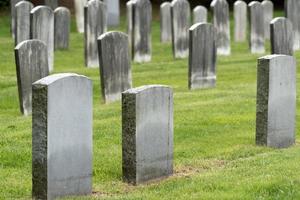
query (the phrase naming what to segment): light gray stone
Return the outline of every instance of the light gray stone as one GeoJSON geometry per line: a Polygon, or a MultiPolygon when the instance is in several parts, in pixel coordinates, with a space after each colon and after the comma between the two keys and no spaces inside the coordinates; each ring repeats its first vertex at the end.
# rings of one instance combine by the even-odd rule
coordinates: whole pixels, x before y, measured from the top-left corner
{"type": "Polygon", "coordinates": [[[133,31],[133,13],[132,9],[133,5],[133,1],[131,0],[126,3],[126,7],[127,21],[127,32],[128,36],[129,48],[130,56],[132,57],[131,53],[132,51],[132,47],[133,31]]]}
{"type": "Polygon", "coordinates": [[[65,7],[59,7],[55,9],[54,14],[54,33],[55,49],[68,49],[69,47],[69,43],[70,27],[71,15],[69,9],[65,7]]]}
{"type": "Polygon", "coordinates": [[[106,103],[112,102],[121,99],[121,93],[126,90],[130,89],[132,87],[131,68],[130,59],[128,49],[128,37],[126,34],[119,32],[108,32],[101,35],[98,40],[99,56],[100,69],[101,85],[101,89],[103,98],[106,103]]]}
{"type": "Polygon", "coordinates": [[[10,4],[11,16],[11,26],[10,26],[12,37],[15,38],[15,5],[23,0],[10,0],[10,4]]]}
{"type": "Polygon", "coordinates": [[[144,182],[169,176],[173,173],[173,93],[171,88],[165,86],[153,85],[136,88],[126,91],[122,95],[122,141],[123,175],[123,180],[130,183],[139,184],[144,182]]]}
{"type": "Polygon", "coordinates": [[[44,0],[44,4],[47,6],[48,6],[53,10],[55,10],[58,6],[58,0],[44,0]]]}
{"type": "Polygon", "coordinates": [[[119,25],[120,17],[120,3],[119,1],[121,0],[104,0],[104,4],[105,2],[107,6],[108,18],[108,22],[107,22],[109,26],[117,26],[119,25]]]}
{"type": "Polygon", "coordinates": [[[92,127],[93,113],[92,108],[93,90],[92,81],[85,77],[75,74],[55,74],[44,78],[38,81],[33,84],[33,104],[32,127],[32,193],[34,199],[54,199],[65,196],[74,195],[82,195],[91,194],[92,190],[92,134],[93,132],[92,127]]]}
{"type": "Polygon", "coordinates": [[[194,8],[193,13],[193,24],[200,23],[206,23],[207,21],[207,11],[206,7],[202,6],[198,6],[194,8]]]}
{"type": "Polygon", "coordinates": [[[77,29],[78,32],[80,33],[84,33],[84,8],[87,3],[88,0],[74,0],[75,14],[77,29]]]}
{"type": "Polygon", "coordinates": [[[264,16],[264,25],[265,39],[270,39],[270,22],[272,21],[273,17],[273,12],[274,6],[272,2],[273,1],[268,0],[264,0],[263,2],[262,0],[262,4],[264,16]]]}
{"type": "Polygon", "coordinates": [[[294,34],[294,50],[299,50],[300,48],[300,11],[300,1],[298,0],[285,0],[285,15],[291,22],[293,26],[294,34]]]}
{"type": "Polygon", "coordinates": [[[283,148],[288,147],[294,144],[295,140],[296,107],[296,61],[294,57],[285,55],[272,55],[263,57],[258,60],[257,83],[257,97],[256,120],[256,141],[257,145],[265,145],[276,148],[283,148]]]}
{"type": "Polygon", "coordinates": [[[239,0],[234,3],[234,37],[236,42],[242,42],[246,41],[247,35],[247,22],[248,24],[247,17],[247,4],[243,1],[239,0]]]}
{"type": "Polygon", "coordinates": [[[161,41],[162,43],[166,43],[171,42],[172,38],[172,34],[171,17],[171,3],[169,2],[165,2],[160,5],[160,27],[161,41]]]}
{"type": "Polygon", "coordinates": [[[33,5],[33,4],[27,1],[21,1],[15,5],[15,45],[16,45],[23,41],[31,39],[30,38],[30,13],[34,6],[33,5]]]}
{"type": "Polygon", "coordinates": [[[281,17],[279,17],[272,20],[270,25],[271,29],[271,46],[272,54],[276,54],[293,55],[293,44],[294,40],[293,35],[293,28],[291,22],[287,18],[281,17]]]}

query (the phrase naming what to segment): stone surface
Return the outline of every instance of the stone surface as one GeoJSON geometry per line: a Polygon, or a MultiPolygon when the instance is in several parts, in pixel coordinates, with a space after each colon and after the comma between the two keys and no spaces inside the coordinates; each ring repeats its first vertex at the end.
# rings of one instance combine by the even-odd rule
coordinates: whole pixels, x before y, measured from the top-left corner
{"type": "Polygon", "coordinates": [[[189,48],[189,80],[188,84],[190,89],[205,88],[215,87],[216,81],[216,53],[217,55],[216,48],[216,30],[212,24],[206,23],[197,23],[192,26],[189,30],[190,35],[189,48]]]}
{"type": "Polygon", "coordinates": [[[19,102],[21,114],[28,115],[32,113],[32,83],[44,77],[49,75],[47,47],[45,43],[39,40],[28,40],[20,43],[16,46],[15,51],[15,57],[17,77],[19,97],[19,102]]]}
{"type": "Polygon", "coordinates": [[[11,28],[10,26],[11,30],[11,32],[13,39],[15,36],[15,5],[23,0],[10,0],[10,4],[11,16],[11,28]]]}
{"type": "Polygon", "coordinates": [[[171,42],[172,38],[172,34],[171,17],[171,3],[169,2],[165,2],[160,5],[160,27],[161,41],[162,43],[166,43],[171,42]]]}
{"type": "Polygon", "coordinates": [[[53,10],[55,10],[58,6],[58,0],[44,0],[44,4],[47,6],[48,6],[53,10]]]}
{"type": "Polygon", "coordinates": [[[70,27],[71,17],[69,9],[64,7],[59,7],[55,9],[54,14],[54,33],[55,49],[68,49],[69,47],[69,43],[70,27]]]}
{"type": "Polygon", "coordinates": [[[282,55],[272,55],[263,57],[258,60],[257,83],[257,97],[256,120],[256,141],[257,145],[265,145],[276,148],[283,148],[291,146],[295,143],[295,134],[296,112],[296,60],[292,56],[282,55]]]}
{"type": "Polygon", "coordinates": [[[99,36],[107,31],[107,9],[105,4],[99,0],[90,0],[85,7],[85,30],[84,35],[85,33],[85,65],[88,67],[97,68],[99,65],[98,53],[97,40],[99,36]]]}
{"type": "Polygon", "coordinates": [[[77,29],[78,32],[80,33],[84,33],[84,8],[88,0],[74,0],[75,14],[77,29]]]}
{"type": "Polygon", "coordinates": [[[256,53],[261,54],[265,52],[265,46],[264,25],[264,17],[263,8],[260,2],[254,1],[248,5],[249,9],[249,24],[250,32],[249,36],[250,36],[249,40],[250,50],[251,48],[251,53],[256,53]]]}
{"type": "Polygon", "coordinates": [[[272,2],[273,1],[268,0],[264,0],[263,2],[262,0],[262,4],[264,16],[264,27],[265,39],[270,39],[270,22],[272,21],[273,17],[273,12],[274,6],[272,2]]]}
{"type": "Polygon", "coordinates": [[[247,4],[243,1],[239,0],[234,3],[234,38],[236,42],[242,42],[246,41],[247,35],[247,25],[248,21],[247,20],[247,4]]]}
{"type": "Polygon", "coordinates": [[[92,108],[93,90],[92,81],[85,77],[75,74],[55,74],[44,78],[38,81],[33,84],[33,104],[32,127],[32,193],[34,199],[55,199],[63,196],[72,195],[83,195],[92,193],[92,134],[93,132],[92,127],[93,113],[92,108]]]}
{"type": "Polygon", "coordinates": [[[200,23],[206,23],[207,21],[207,11],[206,7],[202,6],[198,6],[194,8],[193,13],[193,24],[200,23]]]}
{"type": "Polygon", "coordinates": [[[130,89],[132,86],[131,69],[130,58],[128,50],[128,36],[121,32],[109,32],[101,35],[98,40],[99,56],[100,69],[101,85],[101,89],[103,98],[106,103],[112,102],[121,99],[121,93],[126,90],[130,89]]]}
{"type": "Polygon", "coordinates": [[[216,41],[217,47],[217,54],[220,55],[225,55],[227,56],[231,54],[230,37],[230,29],[229,10],[229,6],[226,0],[213,0],[210,6],[211,6],[212,11],[213,15],[213,24],[217,31],[216,41]]]}
{"type": "Polygon", "coordinates": [[[123,180],[130,183],[137,184],[156,179],[162,178],[171,175],[173,172],[173,93],[171,88],[164,86],[152,85],[150,86],[145,86],[125,91],[122,95],[122,136],[123,180]]]}
{"type": "Polygon", "coordinates": [[[53,69],[54,61],[54,15],[53,11],[50,7],[44,6],[37,6],[31,10],[31,20],[30,24],[31,34],[31,39],[38,39],[44,41],[47,46],[48,50],[48,64],[50,73],[53,69]]]}
{"type": "Polygon", "coordinates": [[[120,0],[103,0],[105,4],[106,2],[108,15],[108,20],[107,22],[109,26],[117,26],[119,25],[120,17],[120,0]]]}
{"type": "Polygon", "coordinates": [[[188,1],[186,0],[173,0],[171,4],[172,36],[172,46],[173,54],[174,58],[184,58],[188,57],[189,36],[189,30],[191,22],[190,23],[191,14],[190,5],[188,1]]]}
{"type": "Polygon", "coordinates": [[[271,29],[271,50],[272,54],[276,54],[293,55],[293,44],[294,40],[293,35],[293,28],[291,22],[287,18],[281,17],[279,17],[272,20],[270,25],[271,29]]]}
{"type": "Polygon", "coordinates": [[[285,15],[291,22],[293,26],[294,34],[294,50],[299,50],[300,48],[300,20],[299,22],[300,16],[300,11],[299,13],[300,7],[300,1],[298,0],[285,0],[285,15]]]}
{"type": "Polygon", "coordinates": [[[127,25],[127,30],[129,46],[129,51],[131,58],[132,56],[131,54],[132,50],[132,46],[133,30],[133,12],[132,14],[133,1],[131,0],[126,3],[127,25]]]}

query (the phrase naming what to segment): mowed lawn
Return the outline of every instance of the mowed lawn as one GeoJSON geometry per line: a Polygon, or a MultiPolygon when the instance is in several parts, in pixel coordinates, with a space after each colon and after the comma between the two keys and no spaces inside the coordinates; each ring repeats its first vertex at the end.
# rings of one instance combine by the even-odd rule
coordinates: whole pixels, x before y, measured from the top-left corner
{"type": "MultiPolygon", "coordinates": [[[[160,44],[159,16],[155,16],[153,23],[152,40],[153,46],[153,57],[152,62],[143,64],[132,64],[133,80],[134,87],[150,84],[163,84],[171,86],[174,90],[174,175],[167,179],[138,186],[132,186],[122,182],[121,155],[121,106],[120,101],[105,106],[101,97],[100,86],[99,69],[85,69],[84,62],[83,34],[76,34],[73,21],[72,28],[70,51],[55,51],[55,73],[72,72],[85,75],[93,80],[94,86],[93,171],[93,192],[91,196],[72,198],[68,199],[213,199],[300,199],[300,131],[297,125],[297,142],[292,148],[278,150],[255,146],[256,79],[257,58],[264,55],[250,55],[247,42],[239,44],[232,42],[232,55],[228,57],[218,56],[217,73],[217,88],[211,89],[189,91],[187,85],[188,59],[174,60],[172,54],[170,44],[160,44]]],[[[31,117],[25,117],[20,114],[14,57],[13,42],[9,32],[9,19],[7,11],[1,11],[0,18],[0,199],[31,199],[31,117]]],[[[298,94],[300,90],[300,71],[297,75],[298,94]]],[[[120,30],[125,31],[125,17],[123,17],[120,30]]],[[[297,98],[298,109],[297,122],[299,121],[299,99],[297,98]]],[[[299,64],[300,53],[296,52],[296,56],[299,64]]],[[[269,53],[270,48],[268,41],[266,45],[269,53]]],[[[277,16],[284,15],[280,11],[277,16]]]]}

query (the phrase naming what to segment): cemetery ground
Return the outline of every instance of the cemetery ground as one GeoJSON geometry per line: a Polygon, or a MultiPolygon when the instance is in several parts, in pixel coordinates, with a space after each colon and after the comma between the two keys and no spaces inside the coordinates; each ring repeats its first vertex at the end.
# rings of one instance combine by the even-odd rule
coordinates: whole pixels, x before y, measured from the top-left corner
{"type": "MultiPolygon", "coordinates": [[[[83,34],[77,34],[73,23],[69,51],[55,51],[55,68],[54,73],[67,72],[73,72],[85,75],[93,80],[94,87],[93,110],[94,114],[93,139],[93,195],[68,199],[245,199],[300,199],[300,129],[297,125],[297,142],[292,148],[278,150],[264,147],[255,146],[256,82],[257,58],[264,55],[251,55],[247,43],[236,43],[232,41],[232,56],[227,57],[219,56],[217,67],[217,87],[212,89],[188,91],[188,59],[173,60],[171,44],[161,44],[158,16],[154,18],[152,29],[153,58],[151,63],[138,64],[132,63],[133,83],[134,87],[150,84],[162,84],[171,86],[174,90],[174,175],[160,182],[156,181],[138,186],[132,186],[122,182],[121,155],[121,101],[105,105],[101,97],[100,86],[99,69],[89,69],[84,66],[83,34]]],[[[23,117],[19,110],[18,95],[13,46],[13,41],[9,33],[9,18],[7,12],[1,12],[0,17],[0,190],[0,199],[31,199],[31,117],[23,117]]],[[[121,26],[118,30],[125,31],[125,17],[123,17],[121,26]]],[[[296,52],[297,60],[300,64],[300,52],[296,52]]],[[[266,45],[268,50],[266,54],[270,53],[269,41],[266,45]]],[[[298,114],[300,110],[300,103],[297,98],[298,114]]],[[[275,16],[283,16],[282,12],[276,12],[275,16]]],[[[300,85],[298,80],[297,91],[300,91],[300,85]]],[[[300,79],[300,71],[296,77],[300,79]]],[[[233,34],[233,22],[231,26],[233,34]]]]}

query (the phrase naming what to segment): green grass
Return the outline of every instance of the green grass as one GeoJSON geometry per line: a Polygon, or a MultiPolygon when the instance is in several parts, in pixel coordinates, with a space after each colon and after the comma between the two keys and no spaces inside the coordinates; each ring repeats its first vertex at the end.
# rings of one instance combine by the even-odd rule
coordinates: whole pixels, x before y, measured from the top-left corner
{"type": "MultiPolygon", "coordinates": [[[[255,146],[256,81],[256,68],[257,58],[263,55],[250,55],[247,42],[239,44],[232,42],[232,57],[218,57],[217,74],[217,87],[212,89],[189,91],[187,87],[187,59],[181,60],[173,60],[170,44],[162,45],[159,41],[159,23],[156,16],[153,25],[153,59],[151,63],[139,64],[133,63],[133,83],[135,87],[148,84],[161,84],[170,85],[174,90],[174,176],[159,182],[155,182],[135,187],[122,182],[121,161],[121,109],[120,102],[105,105],[101,97],[100,89],[99,70],[95,69],[88,69],[84,67],[83,36],[75,32],[74,23],[72,24],[71,45],[69,51],[55,51],[55,73],[66,72],[73,72],[85,75],[91,78],[94,84],[94,128],[93,195],[76,199],[218,199],[300,199],[300,148],[299,141],[291,148],[279,150],[255,146]]],[[[31,199],[31,117],[24,117],[19,113],[16,77],[13,49],[13,41],[9,33],[9,18],[5,13],[0,15],[0,199],[31,199]]],[[[125,31],[125,18],[119,30],[125,31]]],[[[300,55],[297,51],[296,56],[299,63],[300,55]]],[[[296,132],[299,139],[299,125],[296,132]]],[[[297,100],[299,114],[299,99],[297,100]]]]}

